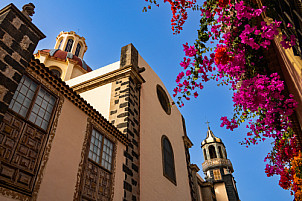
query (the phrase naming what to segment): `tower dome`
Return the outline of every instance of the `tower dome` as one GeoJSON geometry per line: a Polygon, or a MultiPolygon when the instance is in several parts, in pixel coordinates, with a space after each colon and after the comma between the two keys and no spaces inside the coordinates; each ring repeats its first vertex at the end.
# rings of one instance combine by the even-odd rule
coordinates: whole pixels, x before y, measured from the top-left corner
{"type": "Polygon", "coordinates": [[[215,136],[212,131],[211,132],[209,125],[208,128],[207,135],[206,140],[205,138],[202,142],[202,146],[206,144],[212,143],[215,142],[222,143],[221,139],[215,136]]]}
{"type": "Polygon", "coordinates": [[[202,169],[205,175],[206,175],[205,180],[213,184],[215,193],[217,195],[221,194],[221,192],[226,192],[227,197],[222,200],[231,201],[240,201],[239,196],[237,191],[236,182],[232,174],[234,172],[233,167],[231,161],[227,158],[227,154],[225,146],[220,138],[216,137],[210,128],[208,123],[207,137],[202,141],[201,146],[203,154],[205,160],[202,164],[202,169]]]}
{"type": "Polygon", "coordinates": [[[60,78],[64,81],[68,80],[92,71],[92,70],[86,63],[83,59],[84,54],[87,50],[87,46],[85,40],[85,38],[80,36],[73,31],[68,32],[62,32],[56,37],[56,41],[54,49],[46,49],[40,50],[35,54],[35,58],[39,59],[41,63],[42,63],[56,76],[60,78]]]}
{"type": "Polygon", "coordinates": [[[220,138],[216,137],[208,125],[207,137],[202,141],[201,146],[203,153],[204,158],[205,160],[203,164],[202,165],[203,171],[207,176],[209,178],[216,180],[221,180],[223,174],[229,174],[234,172],[231,161],[227,158],[227,154],[225,146],[220,138]]]}

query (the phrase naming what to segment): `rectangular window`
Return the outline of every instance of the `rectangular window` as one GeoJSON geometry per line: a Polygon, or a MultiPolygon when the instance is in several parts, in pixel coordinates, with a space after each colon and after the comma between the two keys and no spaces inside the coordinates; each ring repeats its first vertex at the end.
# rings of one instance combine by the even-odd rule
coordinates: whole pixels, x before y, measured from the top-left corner
{"type": "Polygon", "coordinates": [[[26,76],[23,76],[23,77],[20,82],[17,89],[9,106],[10,110],[11,109],[22,116],[22,117],[26,117],[27,111],[28,113],[29,108],[34,96],[35,92],[37,88],[37,84],[30,79],[26,76]]]}
{"type": "Polygon", "coordinates": [[[31,196],[35,188],[35,186],[42,159],[43,159],[45,147],[49,136],[49,129],[52,119],[56,103],[56,98],[48,92],[44,88],[41,84],[33,80],[28,76],[23,76],[19,84],[9,105],[9,109],[5,114],[3,120],[0,124],[0,180],[1,186],[3,186],[26,195],[31,196]]]}
{"type": "Polygon", "coordinates": [[[99,132],[97,130],[93,129],[92,132],[90,145],[89,154],[89,158],[95,162],[100,165],[104,168],[110,171],[111,171],[112,162],[113,148],[113,143],[106,138],[99,132]]]}
{"type": "Polygon", "coordinates": [[[97,130],[92,128],[89,148],[88,157],[87,163],[85,163],[85,168],[83,169],[82,184],[81,190],[79,195],[81,201],[111,200],[111,196],[113,192],[112,189],[113,162],[114,152],[114,143],[108,139],[105,135],[97,130]]]}
{"type": "Polygon", "coordinates": [[[47,130],[54,107],[56,100],[56,98],[49,93],[36,83],[27,76],[23,76],[21,80],[10,104],[9,108],[31,122],[44,130],[47,130]]]}
{"type": "Polygon", "coordinates": [[[221,177],[220,170],[219,169],[215,169],[214,171],[213,169],[214,179],[217,180],[221,180],[222,178],[221,177]]]}

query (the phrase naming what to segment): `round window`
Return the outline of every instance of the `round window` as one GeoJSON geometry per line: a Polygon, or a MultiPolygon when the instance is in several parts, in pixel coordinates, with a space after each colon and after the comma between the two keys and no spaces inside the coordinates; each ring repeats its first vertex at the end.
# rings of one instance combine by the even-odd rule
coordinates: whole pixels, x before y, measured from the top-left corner
{"type": "Polygon", "coordinates": [[[166,93],[163,88],[159,85],[157,85],[157,95],[160,103],[165,112],[169,115],[171,114],[171,108],[170,106],[168,97],[166,93]]]}

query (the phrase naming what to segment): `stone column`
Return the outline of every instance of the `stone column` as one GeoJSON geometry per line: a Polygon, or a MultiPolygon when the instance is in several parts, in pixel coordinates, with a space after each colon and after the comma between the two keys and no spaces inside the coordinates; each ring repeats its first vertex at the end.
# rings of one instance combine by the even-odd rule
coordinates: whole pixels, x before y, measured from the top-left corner
{"type": "Polygon", "coordinates": [[[127,45],[123,47],[122,47],[121,51],[120,66],[122,68],[127,66],[131,66],[136,70],[138,70],[138,52],[135,47],[134,47],[132,43],[131,43],[127,45]]]}
{"type": "Polygon", "coordinates": [[[140,148],[139,150],[140,134],[140,87],[144,80],[139,74],[140,69],[138,66],[138,52],[132,44],[122,47],[120,68],[127,68],[131,69],[127,74],[112,83],[112,87],[109,119],[122,133],[126,135],[130,142],[124,151],[124,155],[126,159],[125,163],[123,165],[123,171],[125,175],[123,186],[124,186],[124,194],[123,201],[136,201],[140,200],[139,195],[140,195],[139,178],[139,164],[140,148]]]}
{"type": "Polygon", "coordinates": [[[191,164],[190,167],[191,171],[192,169],[192,174],[193,184],[194,184],[193,186],[195,194],[196,194],[195,199],[196,201],[200,201],[201,196],[199,192],[199,187],[197,175],[197,172],[200,170],[196,164],[191,164]]]}
{"type": "Polygon", "coordinates": [[[29,62],[38,43],[42,39],[46,36],[32,23],[30,18],[34,13],[34,5],[30,3],[24,6],[22,12],[16,8],[13,4],[10,4],[4,8],[0,10],[0,122],[2,121],[3,117],[7,110],[10,102],[16,89],[29,62]]]}

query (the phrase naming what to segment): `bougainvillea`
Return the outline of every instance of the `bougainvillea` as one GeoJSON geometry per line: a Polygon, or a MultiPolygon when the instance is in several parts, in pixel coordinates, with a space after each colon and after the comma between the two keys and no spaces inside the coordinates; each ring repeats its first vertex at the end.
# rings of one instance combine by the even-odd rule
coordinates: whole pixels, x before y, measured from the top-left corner
{"type": "MultiPolygon", "coordinates": [[[[190,100],[190,96],[198,97],[197,89],[203,89],[203,83],[211,80],[215,80],[227,85],[233,90],[234,114],[231,118],[221,116],[221,126],[231,130],[235,129],[242,123],[247,121],[246,127],[250,130],[247,135],[241,143],[248,146],[270,138],[274,140],[273,149],[265,159],[267,165],[265,170],[268,176],[280,175],[279,185],[285,189],[290,189],[296,200],[301,200],[302,194],[301,184],[302,174],[301,166],[302,160],[298,145],[291,126],[290,116],[292,115],[297,104],[292,95],[285,92],[284,82],[280,78],[278,74],[270,71],[267,60],[263,56],[273,41],[280,33],[282,26],[281,22],[268,18],[263,18],[267,9],[265,5],[261,7],[252,0],[205,0],[201,7],[196,0],[163,0],[170,4],[173,16],[171,22],[173,33],[178,35],[188,17],[187,9],[193,9],[201,12],[200,27],[195,44],[191,46],[187,43],[183,45],[185,56],[180,65],[183,69],[176,78],[176,85],[173,96],[177,98],[176,102],[181,108],[184,104],[183,99],[190,100]],[[216,47],[213,53],[206,43],[215,43],[216,47]]],[[[286,49],[295,45],[296,39],[293,34],[289,39],[283,34],[280,44],[286,49]]],[[[284,28],[293,28],[290,23],[284,28]]],[[[157,4],[153,0],[145,0],[157,4]]]]}

